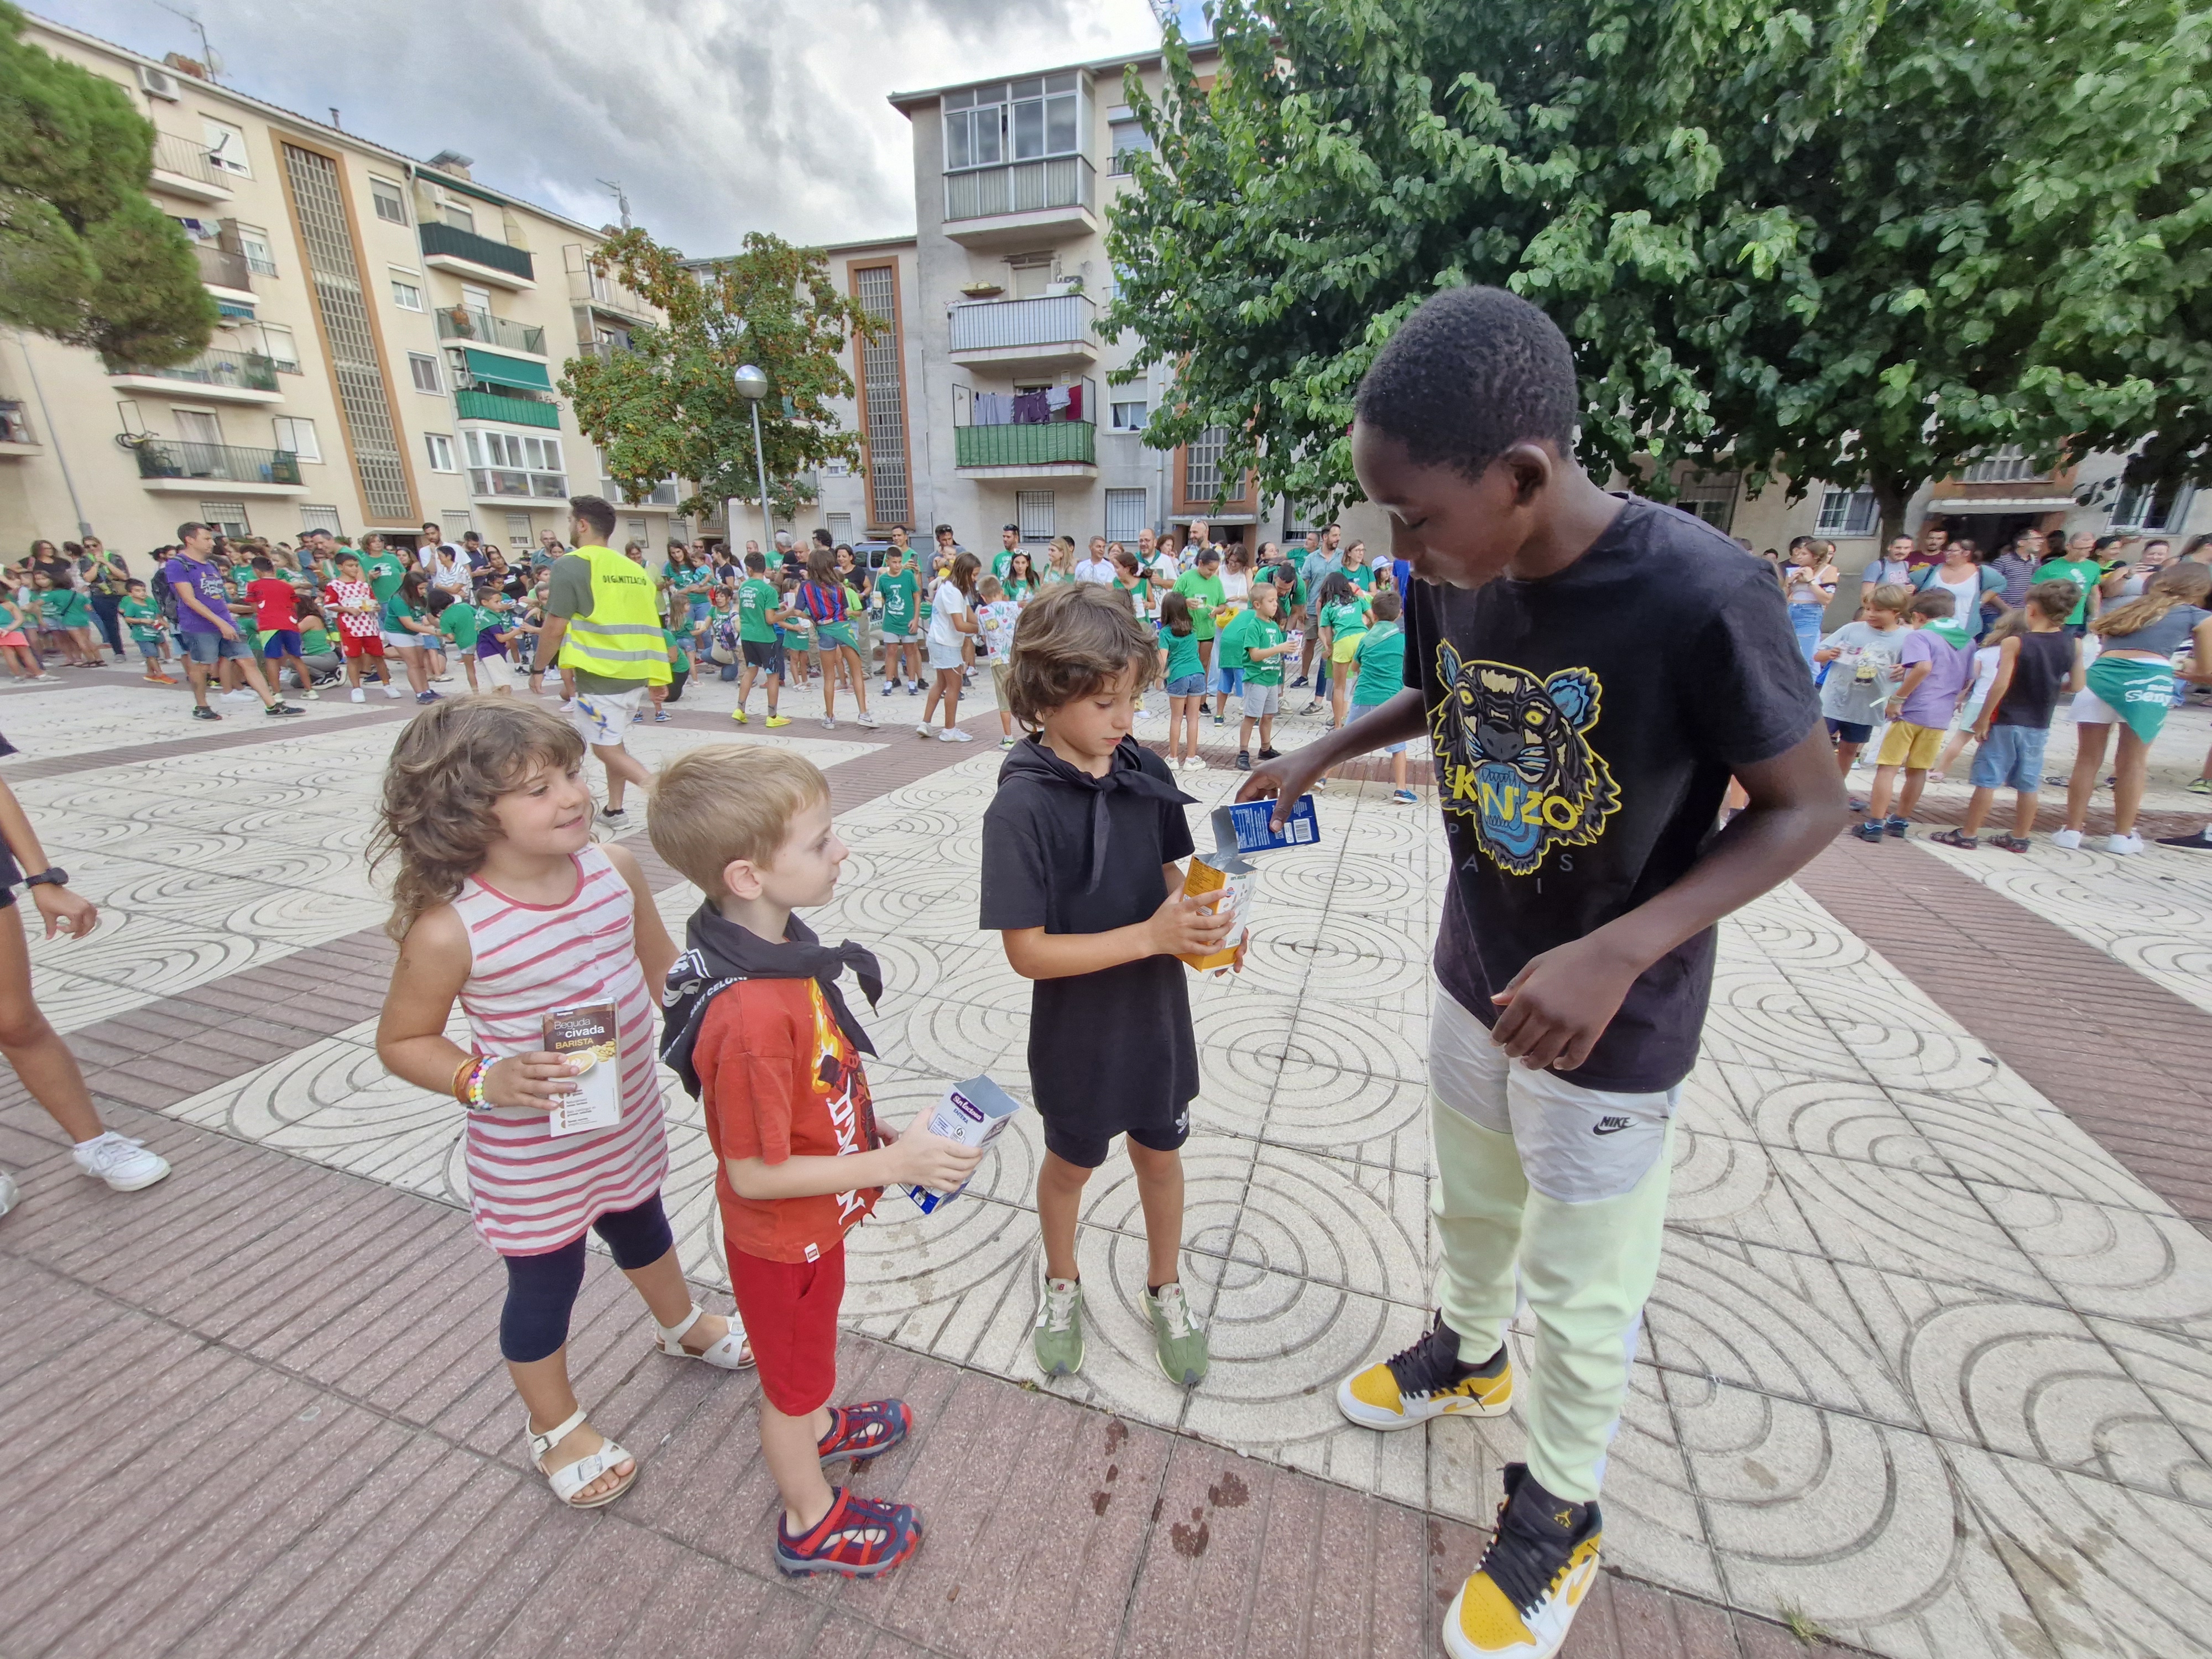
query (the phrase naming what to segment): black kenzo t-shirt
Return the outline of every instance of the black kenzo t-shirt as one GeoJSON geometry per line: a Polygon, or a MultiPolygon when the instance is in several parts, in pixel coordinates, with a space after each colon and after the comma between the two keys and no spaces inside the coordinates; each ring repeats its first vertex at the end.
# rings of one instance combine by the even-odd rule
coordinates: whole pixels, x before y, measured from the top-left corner
{"type": "MultiPolygon", "coordinates": [[[[1455,878],[1446,895],[1433,963],[1445,990],[1488,1025],[1498,1012],[1489,1001],[1534,955],[1586,935],[1674,884],[1692,865],[1716,823],[1731,769],[1774,758],[1820,725],[1820,706],[1771,568],[1692,515],[1631,497],[1597,542],[1567,569],[1538,582],[1500,579],[1472,592],[1412,582],[1406,614],[1406,684],[1423,693],[1455,878]]],[[[1715,938],[1707,929],[1644,971],[1583,1066],[1563,1076],[1585,1087],[1635,1092],[1670,1089],[1694,1064],[1711,985],[1715,938]]]]}

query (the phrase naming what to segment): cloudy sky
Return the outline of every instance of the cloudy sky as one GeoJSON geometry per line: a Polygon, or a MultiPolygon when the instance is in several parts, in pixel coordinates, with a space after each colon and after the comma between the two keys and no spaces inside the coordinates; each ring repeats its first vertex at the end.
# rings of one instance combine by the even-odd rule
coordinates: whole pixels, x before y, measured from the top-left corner
{"type": "MultiPolygon", "coordinates": [[[[637,222],[690,255],[726,253],[752,228],[817,243],[911,232],[914,225],[908,123],[884,102],[888,93],[1145,49],[1158,40],[1146,0],[510,0],[497,5],[460,0],[178,0],[203,22],[230,86],[320,119],[336,105],[346,129],[422,159],[449,148],[475,158],[475,177],[592,223],[612,222],[616,206],[595,179],[621,180],[637,222]]],[[[148,0],[26,0],[26,9],[158,58],[173,49],[198,56],[198,39],[187,21],[148,0]]]]}

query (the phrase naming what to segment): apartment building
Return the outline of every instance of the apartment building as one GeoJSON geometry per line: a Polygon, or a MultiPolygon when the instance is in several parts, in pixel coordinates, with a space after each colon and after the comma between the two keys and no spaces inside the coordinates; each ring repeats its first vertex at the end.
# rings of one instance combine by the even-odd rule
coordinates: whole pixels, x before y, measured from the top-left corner
{"type": "MultiPolygon", "coordinates": [[[[158,60],[33,16],[27,39],[125,88],[157,129],[149,194],[187,233],[222,322],[210,349],[192,362],[165,368],[117,363],[35,337],[0,342],[0,544],[18,553],[35,536],[64,540],[88,528],[127,556],[170,540],[183,519],[284,540],[315,527],[416,541],[425,521],[520,549],[550,529],[565,537],[571,493],[617,494],[554,385],[568,356],[618,349],[652,311],[635,295],[587,270],[600,232],[474,179],[469,159],[447,152],[422,161],[208,80],[181,60],[158,60]]],[[[653,542],[686,532],[672,479],[642,502],[623,505],[623,534],[653,542]]]]}

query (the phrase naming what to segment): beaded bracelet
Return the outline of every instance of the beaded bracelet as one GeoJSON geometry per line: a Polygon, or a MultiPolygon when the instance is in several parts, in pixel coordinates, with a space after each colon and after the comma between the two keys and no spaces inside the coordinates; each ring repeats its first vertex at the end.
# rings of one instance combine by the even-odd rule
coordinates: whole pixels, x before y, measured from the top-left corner
{"type": "Polygon", "coordinates": [[[494,1062],[488,1055],[479,1059],[466,1084],[466,1103],[470,1110],[479,1112],[492,1109],[486,1096],[489,1073],[494,1062]]]}

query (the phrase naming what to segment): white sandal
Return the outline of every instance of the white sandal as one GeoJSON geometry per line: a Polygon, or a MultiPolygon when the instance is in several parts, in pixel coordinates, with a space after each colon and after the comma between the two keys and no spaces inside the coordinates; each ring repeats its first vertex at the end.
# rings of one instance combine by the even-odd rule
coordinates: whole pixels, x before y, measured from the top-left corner
{"type": "Polygon", "coordinates": [[[729,1327],[724,1337],[696,1355],[683,1346],[682,1339],[707,1312],[695,1304],[683,1322],[674,1326],[658,1325],[660,1352],[672,1356],[701,1360],[718,1369],[735,1370],[751,1367],[756,1362],[745,1339],[742,1326],[735,1316],[726,1316],[729,1327]]]}
{"type": "Polygon", "coordinates": [[[603,1437],[603,1447],[561,1468],[547,1471],[541,1460],[586,1421],[586,1412],[580,1407],[568,1419],[543,1435],[531,1429],[526,1415],[526,1433],[532,1450],[534,1465],[544,1474],[556,1499],[574,1509],[592,1509],[611,1502],[628,1490],[638,1473],[633,1455],[613,1440],[603,1437]],[[626,1461],[633,1464],[631,1473],[612,1489],[597,1497],[580,1500],[575,1494],[626,1461]]]}

